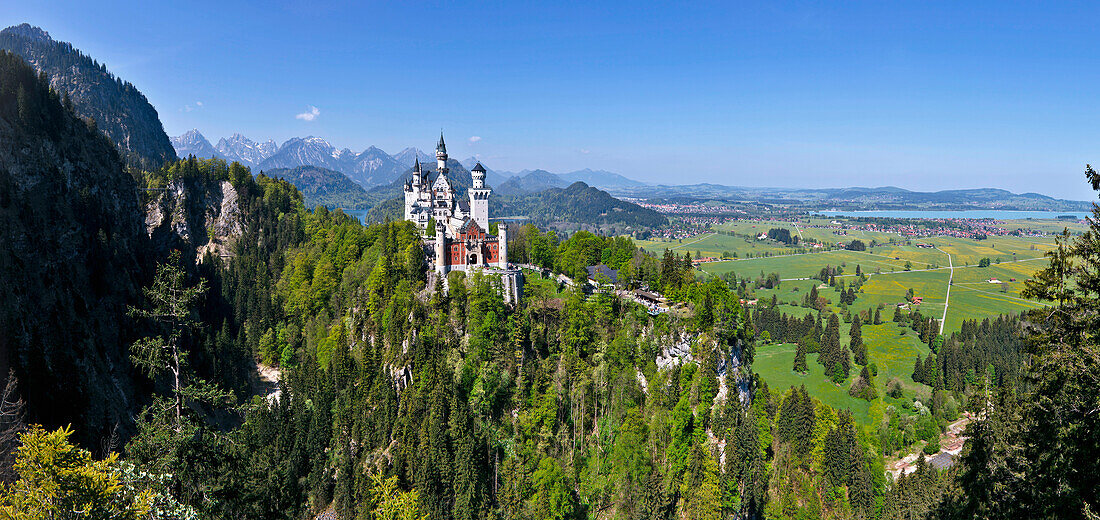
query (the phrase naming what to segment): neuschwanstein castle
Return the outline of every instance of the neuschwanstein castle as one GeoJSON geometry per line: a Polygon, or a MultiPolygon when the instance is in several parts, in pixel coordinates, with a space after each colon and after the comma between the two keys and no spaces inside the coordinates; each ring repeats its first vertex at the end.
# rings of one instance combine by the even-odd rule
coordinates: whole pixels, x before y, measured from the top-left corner
{"type": "Polygon", "coordinates": [[[508,269],[507,256],[507,226],[499,226],[499,236],[489,235],[488,201],[492,191],[485,183],[486,170],[479,162],[472,170],[472,185],[468,190],[468,199],[458,197],[448,173],[446,146],[441,132],[436,150],[437,168],[438,173],[432,182],[417,158],[412,176],[404,185],[404,218],[417,224],[421,230],[431,232],[427,228],[430,222],[434,222],[434,240],[427,240],[436,273],[444,274],[453,270],[468,270],[473,267],[508,269]]]}

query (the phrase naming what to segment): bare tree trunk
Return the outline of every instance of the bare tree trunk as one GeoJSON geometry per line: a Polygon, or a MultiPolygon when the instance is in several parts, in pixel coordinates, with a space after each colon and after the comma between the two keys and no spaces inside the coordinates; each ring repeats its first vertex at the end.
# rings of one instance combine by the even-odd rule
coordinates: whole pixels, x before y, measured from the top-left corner
{"type": "Polygon", "coordinates": [[[23,421],[24,402],[19,398],[17,390],[18,382],[13,371],[9,371],[6,384],[0,397],[0,482],[8,484],[14,483],[18,476],[13,468],[15,460],[15,453],[18,446],[18,436],[26,427],[23,421]]]}
{"type": "Polygon", "coordinates": [[[173,365],[172,370],[174,378],[175,409],[176,421],[175,428],[177,433],[181,431],[182,411],[182,398],[180,384],[180,365],[177,345],[173,344],[173,365]]]}

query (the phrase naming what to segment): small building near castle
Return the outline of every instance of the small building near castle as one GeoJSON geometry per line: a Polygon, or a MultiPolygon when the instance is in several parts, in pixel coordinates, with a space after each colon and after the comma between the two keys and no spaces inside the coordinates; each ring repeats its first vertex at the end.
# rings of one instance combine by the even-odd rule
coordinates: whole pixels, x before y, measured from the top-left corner
{"type": "Polygon", "coordinates": [[[429,260],[438,276],[453,271],[468,271],[472,269],[483,269],[501,276],[506,300],[517,301],[522,290],[522,272],[509,269],[507,250],[507,227],[501,225],[497,235],[490,235],[488,204],[492,189],[485,184],[486,169],[479,163],[471,170],[472,184],[467,191],[467,197],[459,197],[451,178],[445,142],[442,133],[436,148],[437,171],[434,181],[416,158],[411,178],[404,184],[404,218],[416,224],[424,235],[429,260]]]}

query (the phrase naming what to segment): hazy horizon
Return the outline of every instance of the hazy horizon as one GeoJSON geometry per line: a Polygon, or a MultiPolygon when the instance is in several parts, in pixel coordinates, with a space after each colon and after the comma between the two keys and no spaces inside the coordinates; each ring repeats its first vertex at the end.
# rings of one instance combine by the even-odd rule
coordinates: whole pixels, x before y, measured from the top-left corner
{"type": "Polygon", "coordinates": [[[1078,24],[1100,12],[1094,6],[1058,7],[992,3],[967,6],[922,4],[917,8],[871,5],[672,6],[657,8],[622,3],[576,6],[455,3],[428,7],[390,4],[318,3],[152,5],[126,1],[94,5],[47,1],[0,7],[4,27],[28,22],[77,47],[141,90],[157,109],[171,137],[196,128],[212,142],[238,132],[257,141],[313,135],[358,152],[373,145],[393,154],[410,145],[430,152],[442,126],[453,158],[478,157],[496,170],[544,169],[560,173],[587,168],[612,171],[653,185],[706,183],[760,187],[818,188],[895,186],[916,191],[989,187],[1078,200],[1095,200],[1082,176],[1085,163],[1096,162],[1095,52],[1087,45],[1096,29],[1078,24]]]}

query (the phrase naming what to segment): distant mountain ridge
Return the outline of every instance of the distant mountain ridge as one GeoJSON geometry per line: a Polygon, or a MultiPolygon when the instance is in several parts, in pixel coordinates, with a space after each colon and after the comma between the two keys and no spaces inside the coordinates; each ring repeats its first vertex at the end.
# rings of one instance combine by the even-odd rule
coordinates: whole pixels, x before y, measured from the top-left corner
{"type": "MultiPolygon", "coordinates": [[[[390,184],[410,173],[416,158],[429,169],[435,162],[435,156],[414,147],[408,147],[392,155],[372,145],[359,154],[347,149],[339,150],[323,138],[314,136],[290,138],[280,146],[271,140],[264,143],[257,143],[239,134],[219,140],[216,147],[197,130],[192,130],[171,139],[180,158],[190,154],[203,158],[219,157],[229,161],[237,161],[254,169],[291,168],[307,165],[316,166],[341,172],[367,189],[390,184]]],[[[502,186],[513,177],[519,177],[516,183],[502,188],[509,193],[523,193],[536,192],[549,187],[564,187],[578,180],[603,189],[644,186],[645,184],[608,171],[587,169],[558,174],[539,169],[522,171],[518,173],[493,170],[483,163],[486,168],[486,182],[493,187],[502,186]]],[[[475,156],[453,163],[468,172],[479,160],[475,156]]]]}
{"type": "MultiPolygon", "coordinates": [[[[435,161],[435,157],[413,147],[408,147],[398,153],[393,155],[393,159],[403,166],[409,168],[413,166],[417,157],[421,163],[427,163],[435,161]]],[[[473,168],[472,164],[468,166],[462,164],[468,169],[473,168]]]]}
{"type": "Polygon", "coordinates": [[[702,183],[691,185],[666,185],[616,188],[610,191],[617,195],[638,198],[657,199],[749,201],[772,204],[788,204],[808,209],[864,210],[902,210],[925,209],[953,210],[984,209],[1034,211],[1091,211],[1091,202],[1060,199],[1036,193],[1017,194],[1004,189],[987,188],[944,190],[933,192],[918,192],[892,186],[870,188],[866,187],[834,188],[783,188],[730,186],[702,183]]]}
{"type": "Polygon", "coordinates": [[[163,127],[157,111],[134,85],[114,76],[105,66],[76,49],[72,44],[53,40],[46,31],[26,23],[0,30],[0,49],[9,51],[20,57],[39,72],[45,72],[48,76],[51,88],[69,99],[77,116],[94,121],[98,129],[116,145],[128,165],[152,170],[176,158],[176,153],[163,127]]]}
{"type": "Polygon", "coordinates": [[[616,173],[604,170],[594,170],[587,168],[581,170],[560,174],[558,175],[563,179],[570,182],[580,181],[589,185],[604,189],[624,187],[639,187],[646,186],[646,184],[626,177],[616,173]]]}
{"type": "MultiPolygon", "coordinates": [[[[867,210],[916,209],[987,209],[1077,211],[1090,211],[1089,202],[1063,200],[1035,193],[1016,194],[1005,190],[992,188],[919,192],[896,187],[804,188],[780,188],[729,186],[709,183],[686,185],[649,185],[606,170],[583,169],[565,173],[554,173],[540,169],[515,172],[495,170],[476,157],[470,157],[460,162],[453,159],[448,163],[458,188],[469,187],[469,169],[479,162],[486,167],[486,182],[500,196],[515,196],[539,193],[551,188],[563,188],[579,181],[614,195],[645,199],[726,200],[795,205],[807,209],[867,210]]],[[[340,150],[322,138],[313,136],[292,138],[277,147],[273,141],[257,143],[239,134],[221,139],[216,148],[195,129],[171,140],[180,156],[217,157],[240,162],[256,170],[287,169],[308,165],[343,173],[364,188],[384,200],[397,195],[402,182],[411,176],[411,166],[418,157],[426,169],[434,171],[435,158],[413,146],[392,155],[372,145],[358,154],[346,148],[340,150]]]]}
{"type": "Polygon", "coordinates": [[[563,188],[571,184],[558,175],[542,170],[533,170],[521,176],[517,175],[511,177],[496,189],[503,195],[515,195],[540,192],[547,189],[554,188],[563,188]]]}
{"type": "Polygon", "coordinates": [[[216,157],[231,161],[236,161],[253,169],[254,173],[274,169],[292,169],[302,166],[313,166],[339,172],[366,188],[390,183],[403,172],[406,168],[391,156],[379,148],[372,146],[358,154],[347,148],[340,150],[322,138],[313,136],[291,138],[279,146],[272,140],[258,143],[238,133],[219,140],[216,148],[196,129],[171,139],[178,156],[185,157],[190,154],[202,158],[216,157]]]}
{"type": "Polygon", "coordinates": [[[292,169],[276,168],[264,171],[267,176],[282,178],[294,185],[302,193],[304,204],[308,207],[313,207],[321,205],[331,208],[360,209],[368,209],[379,200],[368,195],[367,191],[340,172],[314,166],[300,166],[292,169]]]}

